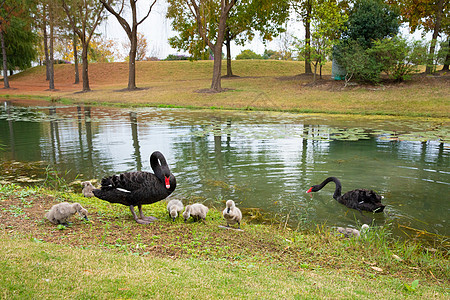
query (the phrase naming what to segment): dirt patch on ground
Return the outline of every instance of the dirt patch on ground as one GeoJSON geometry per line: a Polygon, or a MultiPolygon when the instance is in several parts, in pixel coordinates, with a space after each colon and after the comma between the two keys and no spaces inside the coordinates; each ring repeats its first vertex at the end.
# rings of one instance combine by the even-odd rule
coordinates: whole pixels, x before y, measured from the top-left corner
{"type": "Polygon", "coordinates": [[[323,75],[321,79],[318,74],[314,81],[314,74],[298,74],[294,76],[289,76],[277,77],[277,80],[284,81],[294,81],[301,82],[303,87],[330,91],[339,91],[359,89],[374,90],[378,90],[409,87],[414,85],[433,86],[439,87],[440,86],[448,86],[450,83],[450,72],[438,72],[430,76],[424,73],[422,73],[413,75],[411,79],[403,82],[397,82],[384,75],[378,84],[371,84],[360,82],[350,81],[346,87],[344,80],[335,80],[331,79],[329,74],[323,75]]]}

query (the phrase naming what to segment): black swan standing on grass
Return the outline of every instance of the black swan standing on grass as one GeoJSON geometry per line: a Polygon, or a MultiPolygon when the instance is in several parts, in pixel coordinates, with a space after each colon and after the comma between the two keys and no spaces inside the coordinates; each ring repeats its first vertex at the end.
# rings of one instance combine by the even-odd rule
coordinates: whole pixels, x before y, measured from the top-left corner
{"type": "Polygon", "coordinates": [[[93,190],[94,195],[98,198],[105,200],[111,203],[118,203],[129,206],[135,220],[141,224],[148,224],[155,220],[155,217],[144,217],[142,210],[142,205],[155,203],[169,196],[176,189],[176,181],[175,176],[171,173],[168,165],[162,153],[155,151],[150,155],[150,164],[155,174],[141,171],[132,172],[128,172],[103,178],[101,182],[101,188],[93,190]],[[140,218],[138,218],[134,210],[135,205],[139,207],[140,218]]]}
{"type": "Polygon", "coordinates": [[[373,212],[383,212],[385,206],[381,202],[382,196],[379,195],[372,190],[362,189],[356,189],[348,192],[341,196],[341,184],[339,180],[335,177],[329,177],[320,184],[318,185],[313,185],[306,193],[315,192],[320,190],[327,184],[332,181],[334,182],[336,186],[333,198],[342,204],[350,208],[355,209],[361,211],[363,210],[373,212]]]}

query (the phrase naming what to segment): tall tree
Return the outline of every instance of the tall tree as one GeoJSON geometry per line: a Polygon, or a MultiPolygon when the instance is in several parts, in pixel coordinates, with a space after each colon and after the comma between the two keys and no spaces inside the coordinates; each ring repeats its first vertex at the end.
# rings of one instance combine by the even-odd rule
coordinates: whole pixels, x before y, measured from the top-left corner
{"type": "Polygon", "coordinates": [[[36,59],[37,55],[36,47],[35,46],[38,41],[38,36],[33,32],[33,28],[31,26],[26,20],[14,17],[11,20],[8,30],[5,34],[5,39],[7,58],[7,68],[10,70],[18,69],[23,70],[31,67],[32,62],[36,59]]]}
{"type": "Polygon", "coordinates": [[[333,46],[337,44],[348,17],[338,5],[337,0],[313,0],[313,17],[311,20],[313,30],[311,36],[312,37],[310,45],[311,51],[311,60],[314,66],[314,81],[317,73],[317,65],[320,69],[320,78],[322,78],[322,67],[323,65],[331,55],[333,46]]]}
{"type": "Polygon", "coordinates": [[[430,43],[429,53],[429,57],[426,69],[426,73],[431,73],[434,69],[434,60],[435,56],[437,39],[443,33],[450,35],[450,5],[448,0],[402,0],[398,1],[388,1],[394,6],[399,8],[403,21],[408,23],[412,32],[419,28],[423,29],[427,32],[432,32],[432,39],[430,43]]]}
{"type": "Polygon", "coordinates": [[[74,69],[75,73],[74,84],[79,84],[80,80],[79,76],[78,59],[78,51],[77,47],[78,41],[78,37],[75,32],[73,32],[72,37],[73,52],[74,62],[74,69]]]}
{"type": "Polygon", "coordinates": [[[333,49],[333,57],[342,67],[346,69],[347,73],[355,75],[358,79],[371,82],[377,82],[381,71],[381,67],[373,56],[369,54],[367,50],[371,48],[375,41],[393,37],[398,34],[399,24],[399,16],[395,9],[391,8],[380,0],[357,0],[353,7],[349,12],[349,16],[338,44],[333,49]]]}
{"type": "Polygon", "coordinates": [[[227,50],[227,77],[233,76],[231,65],[231,42],[233,41],[242,46],[248,40],[252,40],[257,32],[261,35],[263,42],[270,41],[276,36],[285,31],[283,25],[289,16],[289,0],[243,0],[238,2],[230,11],[227,21],[227,28],[224,42],[227,50]]]}
{"type": "Polygon", "coordinates": [[[48,5],[49,4],[44,1],[38,5],[38,15],[41,16],[36,18],[37,24],[41,31],[43,57],[44,63],[46,67],[46,80],[49,80],[50,76],[49,71],[49,61],[48,40],[47,24],[48,22],[47,18],[48,10],[48,5]]]}
{"type": "Polygon", "coordinates": [[[301,19],[302,19],[305,30],[305,45],[304,50],[305,50],[304,54],[305,58],[305,74],[312,74],[311,63],[311,28],[312,8],[313,0],[292,0],[292,5],[295,11],[299,14],[301,19]]]}
{"type": "Polygon", "coordinates": [[[54,10],[55,10],[53,3],[54,2],[50,2],[48,11],[49,13],[49,18],[50,34],[49,38],[50,42],[49,47],[49,59],[47,62],[48,67],[49,83],[49,87],[50,91],[55,89],[54,78],[54,41],[55,35],[54,37],[55,25],[55,20],[54,16],[55,16],[54,10]]]}
{"type": "MultiPolygon", "coordinates": [[[[196,24],[195,30],[198,38],[194,38],[197,42],[200,38],[212,51],[214,56],[213,76],[212,77],[211,90],[217,92],[222,92],[221,81],[221,74],[222,52],[225,37],[227,21],[230,11],[236,3],[236,0],[221,0],[220,4],[212,0],[168,0],[169,4],[168,17],[174,20],[172,24],[174,30],[183,32],[183,27],[190,26],[193,30],[192,24],[196,24]]],[[[193,31],[190,35],[194,36],[193,31]]]]}
{"type": "Polygon", "coordinates": [[[381,39],[394,36],[398,33],[400,22],[398,12],[394,9],[391,8],[381,0],[357,0],[350,12],[343,35],[343,39],[349,39],[357,41],[363,48],[369,48],[375,40],[381,39]]]}
{"type": "Polygon", "coordinates": [[[135,66],[138,38],[137,40],[138,26],[147,19],[156,1],[154,0],[149,7],[147,13],[138,22],[137,9],[136,5],[138,0],[129,0],[129,2],[132,14],[132,19],[130,24],[123,16],[123,11],[125,4],[125,0],[121,0],[120,4],[116,11],[111,3],[111,0],[99,0],[109,12],[114,15],[126,33],[128,37],[130,42],[129,59],[129,71],[128,90],[136,90],[136,66],[135,66]]]}
{"type": "Polygon", "coordinates": [[[446,46],[441,48],[446,49],[447,54],[446,52],[445,58],[443,62],[443,66],[442,71],[449,71],[450,59],[450,36],[447,36],[446,46]]]}
{"type": "Polygon", "coordinates": [[[103,10],[104,7],[102,3],[94,0],[60,0],[63,8],[66,13],[70,23],[74,31],[77,35],[82,45],[82,68],[83,92],[87,92],[91,90],[89,85],[88,68],[88,58],[89,44],[96,29],[99,24],[104,17],[103,10]]]}
{"type": "Polygon", "coordinates": [[[8,76],[7,72],[8,70],[7,45],[5,41],[5,35],[10,27],[12,19],[15,18],[24,20],[27,25],[31,23],[30,17],[30,13],[33,7],[31,1],[27,0],[0,0],[0,42],[2,54],[3,78],[4,84],[4,88],[10,88],[8,76]]]}
{"type": "Polygon", "coordinates": [[[44,0],[38,2],[38,10],[35,16],[35,20],[37,27],[41,32],[46,69],[46,78],[49,82],[49,90],[55,90],[54,66],[55,48],[58,39],[64,39],[67,31],[71,29],[71,27],[68,23],[66,14],[58,0],[44,0]]]}
{"type": "MultiPolygon", "coordinates": [[[[264,42],[269,41],[280,33],[284,31],[283,25],[289,15],[289,0],[243,0],[236,3],[230,11],[228,16],[224,42],[226,47],[227,69],[227,73],[226,77],[233,77],[231,62],[231,45],[233,41],[238,44],[244,45],[246,41],[254,39],[255,34],[259,32],[264,42]]],[[[194,29],[197,25],[195,21],[186,19],[187,23],[182,26],[178,26],[178,31],[181,31],[179,36],[174,37],[170,39],[170,44],[176,48],[189,51],[195,59],[203,58],[206,53],[205,49],[208,45],[200,38],[196,38],[196,33],[194,29]]]]}

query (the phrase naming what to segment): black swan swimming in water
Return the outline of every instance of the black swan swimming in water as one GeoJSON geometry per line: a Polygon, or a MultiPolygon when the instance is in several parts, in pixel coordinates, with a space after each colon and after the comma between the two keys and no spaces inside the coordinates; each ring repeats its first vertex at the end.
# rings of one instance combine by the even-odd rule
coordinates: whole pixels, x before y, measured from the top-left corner
{"type": "Polygon", "coordinates": [[[359,210],[360,211],[364,210],[371,212],[383,212],[385,206],[381,202],[382,197],[376,193],[372,190],[362,189],[356,189],[348,192],[341,196],[341,184],[339,180],[335,177],[329,177],[320,184],[318,185],[313,185],[306,193],[315,192],[320,190],[327,184],[332,181],[334,182],[336,186],[333,198],[342,204],[350,208],[359,210]]]}
{"type": "Polygon", "coordinates": [[[150,164],[155,174],[141,171],[132,172],[128,172],[103,178],[101,182],[101,188],[93,190],[94,195],[98,198],[105,200],[111,203],[118,203],[129,206],[135,220],[141,224],[148,224],[157,219],[154,217],[144,217],[142,210],[142,205],[147,204],[151,204],[166,198],[176,189],[176,178],[171,172],[163,154],[158,151],[154,151],[150,157],[150,164]],[[135,205],[139,207],[140,218],[138,218],[134,210],[135,205]]]}

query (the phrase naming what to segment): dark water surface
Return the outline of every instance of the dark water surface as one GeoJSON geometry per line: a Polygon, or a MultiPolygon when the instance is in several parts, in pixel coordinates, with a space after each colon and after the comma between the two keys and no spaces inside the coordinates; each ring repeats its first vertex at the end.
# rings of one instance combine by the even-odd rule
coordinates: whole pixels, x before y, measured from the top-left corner
{"type": "Polygon", "coordinates": [[[421,120],[386,118],[337,117],[280,113],[145,108],[133,109],[75,106],[49,106],[48,102],[33,101],[33,106],[23,100],[0,101],[0,181],[42,184],[45,167],[50,166],[69,181],[99,179],[106,175],[135,170],[151,171],[148,158],[155,149],[163,153],[177,179],[178,186],[172,197],[176,197],[203,202],[221,208],[223,200],[234,199],[240,207],[259,208],[271,215],[276,215],[285,221],[287,217],[291,226],[309,227],[325,223],[330,226],[358,226],[362,223],[393,224],[396,233],[414,236],[417,232],[408,227],[434,234],[449,236],[450,196],[450,141],[448,125],[421,120]],[[382,214],[360,213],[336,202],[332,197],[335,185],[331,184],[312,196],[305,193],[310,185],[319,183],[328,176],[335,176],[341,179],[344,192],[356,188],[371,188],[382,194],[387,207],[382,214]]]}

